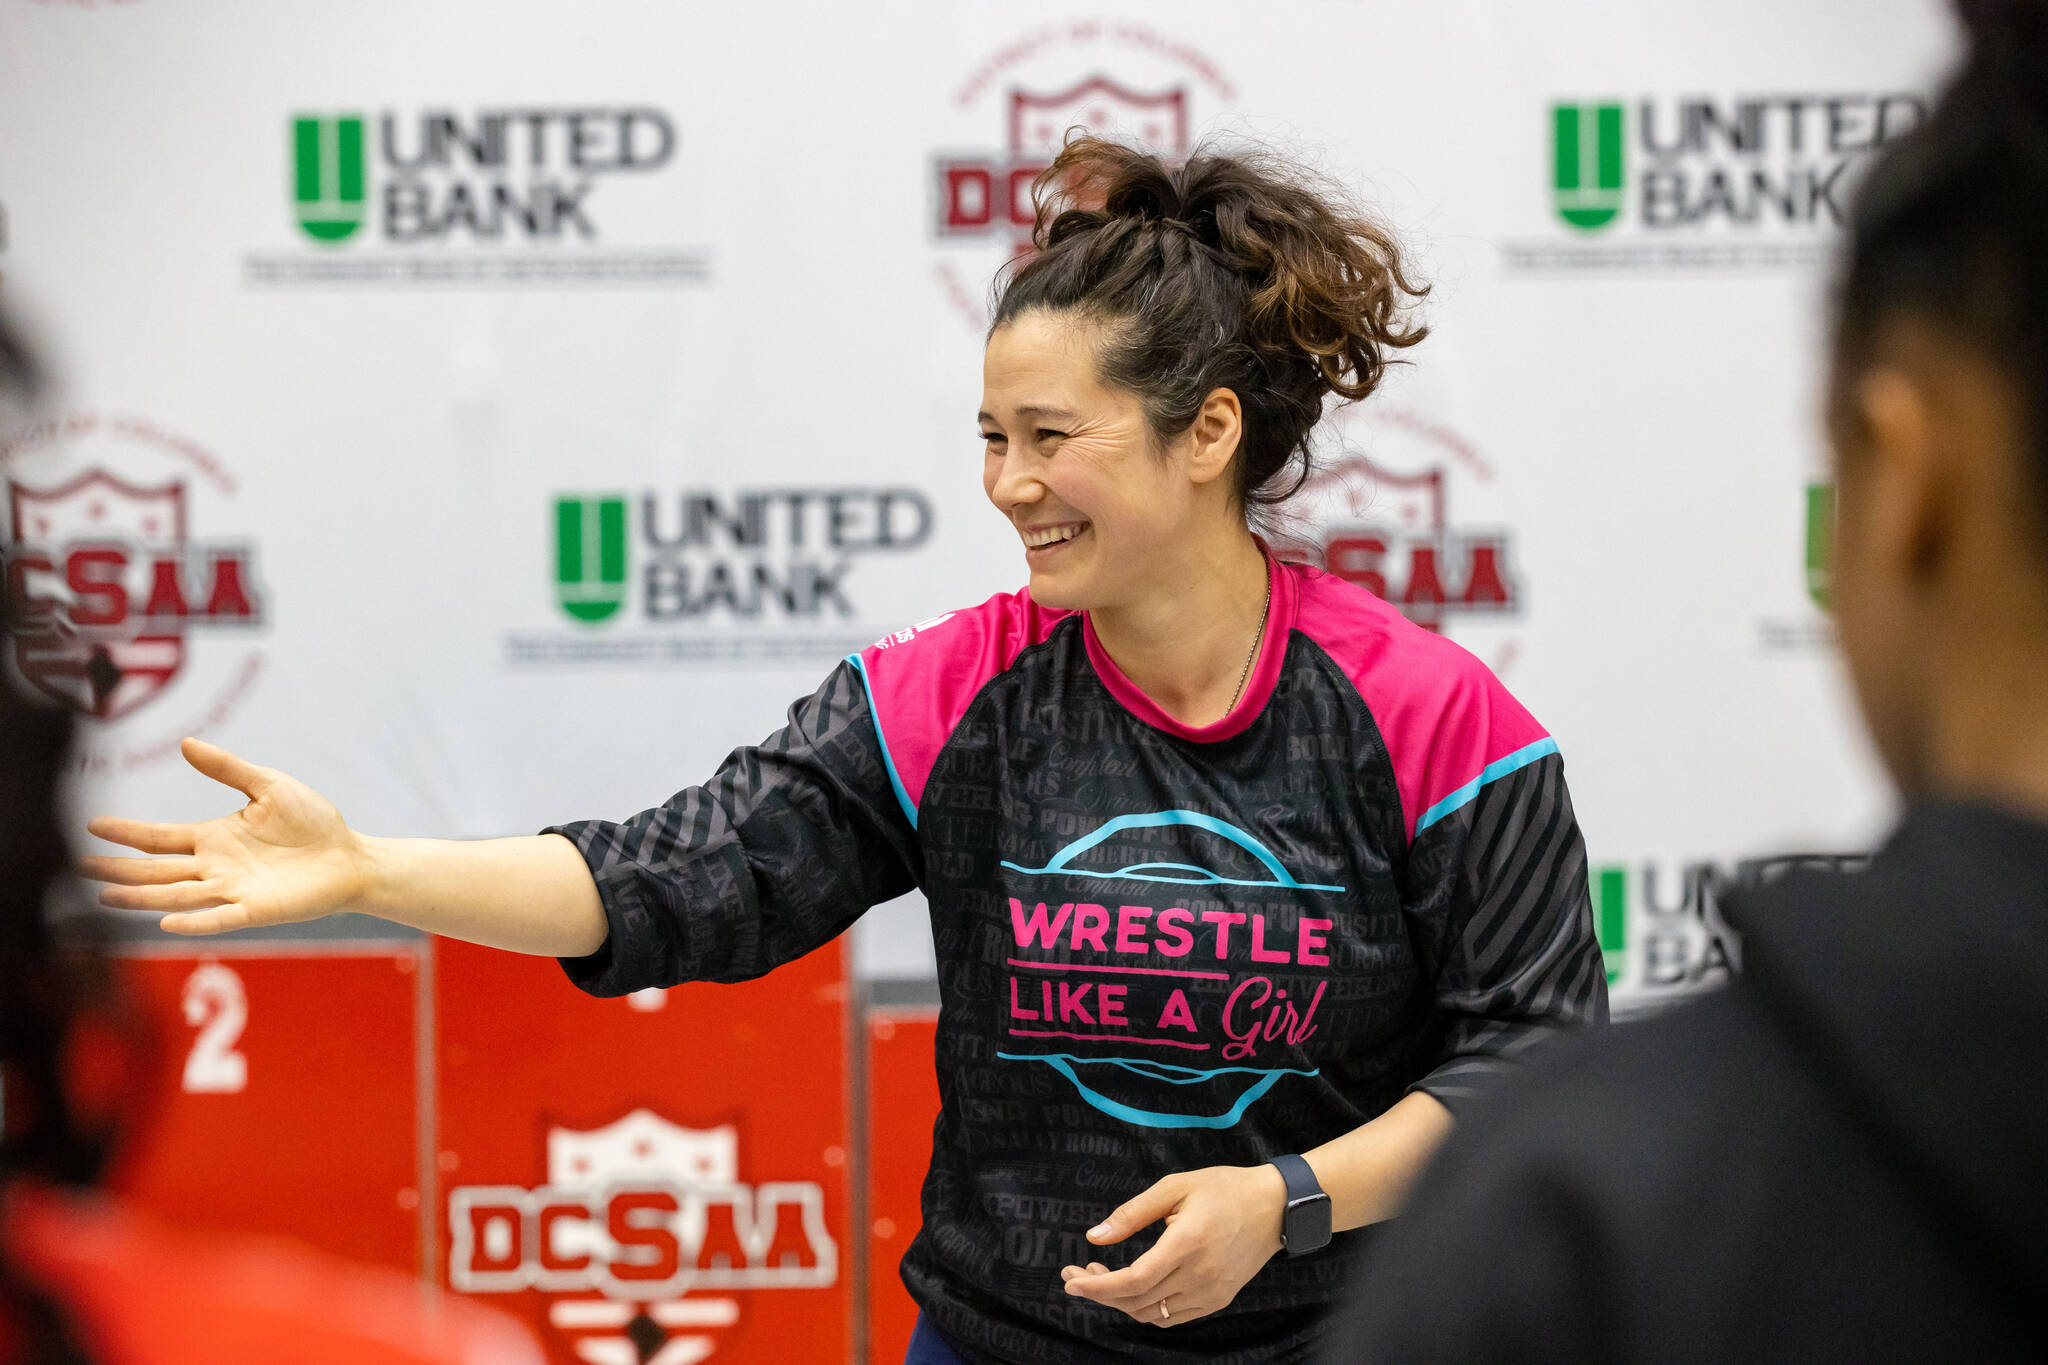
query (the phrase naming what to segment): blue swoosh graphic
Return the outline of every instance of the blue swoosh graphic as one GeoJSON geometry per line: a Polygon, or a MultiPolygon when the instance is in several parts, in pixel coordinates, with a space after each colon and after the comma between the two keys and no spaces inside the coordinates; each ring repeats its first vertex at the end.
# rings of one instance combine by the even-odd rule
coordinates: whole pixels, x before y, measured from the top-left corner
{"type": "Polygon", "coordinates": [[[1299,883],[1264,844],[1250,834],[1218,818],[1190,810],[1171,810],[1151,814],[1118,816],[1060,850],[1043,867],[1031,868],[1003,859],[1001,866],[1032,876],[1070,876],[1104,880],[1127,880],[1189,884],[1264,887],[1335,892],[1346,891],[1343,886],[1299,883]],[[1229,878],[1211,870],[1187,864],[1160,862],[1137,863],[1108,873],[1068,866],[1074,858],[1126,829],[1187,825],[1216,833],[1242,848],[1273,876],[1266,881],[1229,878]],[[1166,875],[1149,869],[1169,870],[1187,875],[1166,875]]]}
{"type": "Polygon", "coordinates": [[[1316,1076],[1319,1070],[1228,1067],[1206,1071],[1172,1065],[1147,1058],[1086,1058],[1065,1054],[1012,1054],[998,1051],[999,1059],[1045,1062],[1070,1081],[1087,1104],[1112,1117],[1141,1127],[1223,1129],[1235,1125],[1247,1108],[1287,1075],[1316,1076]],[[1193,1084],[1229,1074],[1255,1075],[1262,1078],[1248,1087],[1225,1113],[1211,1116],[1167,1113],[1141,1109],[1113,1100],[1084,1083],[1073,1069],[1077,1065],[1103,1064],[1115,1065],[1152,1080],[1182,1085],[1193,1084]]]}

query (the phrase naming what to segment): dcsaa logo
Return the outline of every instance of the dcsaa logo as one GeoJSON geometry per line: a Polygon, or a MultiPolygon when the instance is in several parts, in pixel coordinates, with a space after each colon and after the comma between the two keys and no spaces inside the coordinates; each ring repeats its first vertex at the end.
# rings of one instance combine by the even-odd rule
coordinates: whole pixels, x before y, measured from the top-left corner
{"type": "Polygon", "coordinates": [[[175,735],[142,743],[124,722],[196,674],[203,691],[223,686],[204,715],[183,717],[181,733],[194,733],[225,718],[261,668],[260,654],[247,653],[235,678],[223,680],[227,657],[209,653],[207,666],[194,668],[197,635],[256,636],[263,625],[265,598],[257,576],[255,547],[244,540],[203,538],[196,532],[214,518],[218,496],[234,494],[236,481],[207,450],[139,419],[79,415],[41,426],[0,445],[0,491],[6,499],[0,553],[8,612],[14,624],[5,650],[9,663],[27,685],[95,722],[78,759],[86,771],[146,765],[176,753],[175,735]]]}
{"type": "Polygon", "coordinates": [[[705,1359],[717,1349],[716,1330],[738,1322],[740,1303],[715,1291],[822,1288],[837,1282],[837,1247],[825,1224],[823,1189],[809,1181],[742,1182],[737,1129],[730,1124],[702,1131],[677,1125],[646,1109],[636,1109],[610,1125],[592,1130],[552,1129],[546,1139],[547,1183],[539,1188],[473,1185],[449,1194],[449,1285],[470,1294],[505,1294],[533,1290],[556,1296],[547,1313],[552,1326],[572,1338],[580,1358],[634,1360],[673,1365],[705,1359]]]}
{"type": "Polygon", "coordinates": [[[1007,44],[973,71],[949,102],[959,115],[931,162],[932,230],[941,249],[936,273],[952,308],[979,331],[987,325],[986,283],[1009,260],[1029,250],[1035,214],[1031,187],[1075,130],[1134,143],[1172,162],[1186,157],[1198,139],[1203,117],[1235,100],[1237,91],[1210,59],[1189,44],[1140,24],[1118,21],[1080,20],[1036,30],[1007,44]]]}
{"type": "Polygon", "coordinates": [[[1351,449],[1319,470],[1285,506],[1273,542],[1282,558],[1309,563],[1374,592],[1424,628],[1439,631],[1455,621],[1505,620],[1519,614],[1522,594],[1512,561],[1510,536],[1506,529],[1475,527],[1453,518],[1451,507],[1452,471],[1471,470],[1481,482],[1491,482],[1491,470],[1466,441],[1440,426],[1398,409],[1355,416],[1372,454],[1351,449]]]}

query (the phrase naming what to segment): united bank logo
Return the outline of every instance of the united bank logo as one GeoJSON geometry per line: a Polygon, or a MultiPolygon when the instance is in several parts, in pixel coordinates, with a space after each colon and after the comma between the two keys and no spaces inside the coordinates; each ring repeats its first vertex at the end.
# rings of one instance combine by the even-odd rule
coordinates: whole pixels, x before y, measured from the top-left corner
{"type": "Polygon", "coordinates": [[[1833,233],[1842,223],[1856,164],[1925,121],[1928,100],[1908,91],[1843,91],[1800,94],[1564,99],[1551,102],[1544,117],[1549,213],[1566,234],[1503,240],[1502,249],[1510,270],[1610,266],[1733,267],[1810,265],[1823,260],[1833,233]]]}
{"type": "Polygon", "coordinates": [[[1588,871],[1595,924],[1614,1006],[1621,1013],[1656,1006],[1716,988],[1741,971],[1742,941],[1723,916],[1723,907],[1730,894],[1765,886],[1794,871],[1847,874],[1868,863],[1864,854],[1788,854],[1740,861],[1731,866],[1705,859],[1674,863],[1659,859],[1595,865],[1588,871]]]}
{"type": "Polygon", "coordinates": [[[712,1357],[743,1315],[738,1292],[819,1289],[838,1283],[837,1246],[827,1227],[823,1186],[812,1180],[743,1181],[739,1134],[733,1125],[693,1130],[642,1108],[598,1129],[551,1128],[546,1136],[546,1182],[538,1186],[484,1185],[454,1188],[448,1196],[449,1285],[475,1296],[538,1292],[546,1298],[546,1318],[577,1359],[683,1365],[712,1357]]]}
{"type": "Polygon", "coordinates": [[[937,514],[928,496],[913,487],[857,486],[699,487],[672,490],[562,492],[549,501],[547,570],[552,608],[569,629],[567,634],[518,634],[506,638],[506,660],[513,665],[545,663],[673,663],[770,657],[828,660],[865,646],[874,634],[870,621],[894,608],[873,606],[869,569],[913,556],[931,541],[937,514]]]}
{"type": "Polygon", "coordinates": [[[655,284],[705,280],[707,255],[664,241],[688,200],[686,183],[674,165],[680,137],[668,112],[652,106],[566,105],[394,110],[296,111],[284,120],[291,221],[309,254],[259,254],[245,260],[245,276],[251,284],[340,283],[425,284],[463,282],[522,284],[616,282],[655,284]]]}
{"type": "Polygon", "coordinates": [[[859,615],[850,581],[858,559],[876,552],[902,554],[925,545],[935,520],[929,498],[913,488],[692,489],[676,494],[560,496],[554,502],[554,571],[557,606],[574,621],[597,625],[618,617],[632,595],[643,619],[654,622],[854,619],[859,615]],[[637,558],[640,570],[629,579],[629,558],[637,558]]]}

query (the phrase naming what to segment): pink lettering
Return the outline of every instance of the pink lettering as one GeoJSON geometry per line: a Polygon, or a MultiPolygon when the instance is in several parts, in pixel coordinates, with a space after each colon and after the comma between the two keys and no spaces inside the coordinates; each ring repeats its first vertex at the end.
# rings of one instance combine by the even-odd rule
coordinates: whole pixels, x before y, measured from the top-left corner
{"type": "Polygon", "coordinates": [[[1314,1017],[1328,983],[1320,981],[1305,1009],[1300,1010],[1266,977],[1252,977],[1239,984],[1227,999],[1222,1020],[1223,1031],[1231,1040],[1220,1052],[1226,1060],[1241,1060],[1254,1056],[1262,1042],[1284,1038],[1288,1044],[1297,1046],[1317,1032],[1314,1017]]]}
{"type": "Polygon", "coordinates": [[[1318,981],[1315,991],[1305,1010],[1300,1015],[1297,1025],[1290,1029],[1286,1039],[1290,1045],[1299,1045],[1315,1033],[1316,1027],[1313,1021],[1316,1010],[1324,993],[1327,982],[1318,981]]]}
{"type": "Polygon", "coordinates": [[[1098,1015],[1103,1025],[1128,1025],[1128,1020],[1123,1012],[1125,996],[1128,988],[1122,984],[1112,985],[1098,985],[1096,989],[1098,1015]]]}
{"type": "Polygon", "coordinates": [[[1251,957],[1255,961],[1274,963],[1285,963],[1290,960],[1289,955],[1284,951],[1269,950],[1264,946],[1265,916],[1254,914],[1251,919],[1252,935],[1251,957]]]}
{"type": "Polygon", "coordinates": [[[1186,957],[1192,950],[1194,938],[1184,926],[1192,922],[1193,914],[1185,908],[1173,907],[1160,912],[1154,926],[1160,937],[1156,938],[1153,945],[1163,955],[1171,957],[1186,957]]]}
{"type": "Polygon", "coordinates": [[[1057,985],[1059,998],[1058,1021],[1064,1023],[1076,1020],[1092,1024],[1097,1022],[1087,1008],[1086,998],[1094,983],[1085,983],[1076,988],[1068,981],[1059,981],[1057,985]]]}
{"type": "Polygon", "coordinates": [[[1117,953],[1130,954],[1142,953],[1146,951],[1145,945],[1137,941],[1137,937],[1146,929],[1145,921],[1150,919],[1155,912],[1149,907],[1126,905],[1119,908],[1116,948],[1117,953]]]}
{"type": "Polygon", "coordinates": [[[1298,921],[1298,944],[1296,961],[1303,966],[1329,966],[1326,935],[1335,922],[1329,920],[1304,918],[1298,921]]]}
{"type": "Polygon", "coordinates": [[[1191,1032],[1196,1032],[1197,1028],[1184,993],[1181,989],[1174,989],[1170,995],[1159,1021],[1159,1027],[1173,1026],[1183,1028],[1191,1032]]]}
{"type": "Polygon", "coordinates": [[[1010,901],[1015,941],[1019,948],[1039,946],[1049,949],[1056,947],[1061,930],[1073,908],[1072,903],[1060,905],[1057,915],[1048,920],[1046,903],[1038,903],[1027,918],[1022,902],[1013,896],[1010,901]]]}
{"type": "Polygon", "coordinates": [[[1239,1027],[1237,1016],[1241,1004],[1248,1015],[1262,1007],[1272,996],[1273,986],[1270,980],[1262,976],[1247,978],[1232,991],[1226,1002],[1222,1022],[1223,1031],[1232,1041],[1221,1049],[1221,1056],[1227,1060],[1239,1060],[1251,1057],[1256,1052],[1260,1022],[1252,1022],[1246,1027],[1239,1027]]]}
{"type": "Polygon", "coordinates": [[[1085,944],[1098,952],[1107,952],[1104,936],[1110,925],[1110,917],[1106,908],[1100,905],[1084,904],[1076,905],[1071,940],[1071,946],[1077,950],[1085,944]]]}
{"type": "Polygon", "coordinates": [[[1230,927],[1235,924],[1243,924],[1248,917],[1244,912],[1226,911],[1203,911],[1200,917],[1203,922],[1217,925],[1216,948],[1216,957],[1220,960],[1226,958],[1228,954],[1227,944],[1230,927]]]}
{"type": "Polygon", "coordinates": [[[1013,976],[1010,981],[1011,1007],[1011,1015],[1012,1019],[1033,1020],[1041,1019],[1041,1015],[1022,1007],[1018,997],[1018,980],[1013,976]]]}

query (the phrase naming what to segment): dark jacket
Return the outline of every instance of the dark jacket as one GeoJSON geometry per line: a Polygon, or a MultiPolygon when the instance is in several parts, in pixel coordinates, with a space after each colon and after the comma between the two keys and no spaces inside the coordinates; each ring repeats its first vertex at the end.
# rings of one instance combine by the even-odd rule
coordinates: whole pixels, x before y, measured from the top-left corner
{"type": "Polygon", "coordinates": [[[1593,1038],[1534,1070],[1460,1128],[1398,1222],[1381,1240],[1332,1336],[1327,1361],[2048,1360],[2048,872],[2048,826],[1965,805],[1916,808],[1864,873],[1790,876],[1729,908],[1745,939],[1746,977],[1711,999],[1593,1038]]]}

